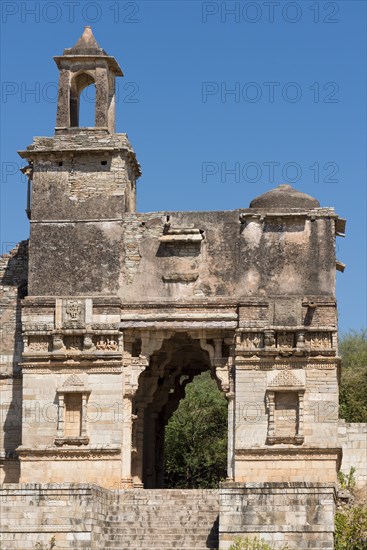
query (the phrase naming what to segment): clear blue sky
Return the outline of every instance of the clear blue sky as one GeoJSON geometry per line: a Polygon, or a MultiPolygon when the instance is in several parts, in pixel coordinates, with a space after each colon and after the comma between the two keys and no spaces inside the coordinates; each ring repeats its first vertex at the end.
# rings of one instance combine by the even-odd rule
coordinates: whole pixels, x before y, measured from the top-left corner
{"type": "Polygon", "coordinates": [[[3,252],[20,240],[28,237],[29,225],[25,215],[26,187],[17,168],[23,164],[15,152],[31,144],[34,135],[52,136],[55,127],[57,68],[52,58],[75,43],[86,25],[91,25],[99,45],[118,60],[125,74],[120,80],[117,110],[117,132],[127,132],[142,165],[143,175],[138,184],[138,210],[143,211],[168,210],[228,210],[247,206],[253,197],[287,180],[297,188],[317,197],[323,206],[334,206],[340,216],[347,218],[347,239],[338,239],[338,258],[347,265],[345,273],[337,275],[337,291],[341,331],[366,326],[366,5],[365,1],[311,2],[305,0],[294,2],[255,2],[145,1],[141,2],[93,1],[3,1],[2,6],[2,115],[1,246],[3,252]]]}

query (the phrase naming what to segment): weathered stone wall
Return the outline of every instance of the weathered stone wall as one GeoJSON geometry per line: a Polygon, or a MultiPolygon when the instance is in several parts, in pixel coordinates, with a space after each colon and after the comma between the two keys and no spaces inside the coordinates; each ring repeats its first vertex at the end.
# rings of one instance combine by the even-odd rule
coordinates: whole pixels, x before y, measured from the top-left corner
{"type": "Polygon", "coordinates": [[[36,541],[42,543],[47,547],[52,537],[55,536],[57,547],[64,550],[73,548],[95,550],[101,548],[102,530],[109,503],[110,494],[97,486],[76,484],[52,485],[33,484],[14,484],[6,485],[0,488],[1,502],[1,549],[6,550],[23,550],[35,548],[36,541]]]}
{"type": "Polygon", "coordinates": [[[16,458],[15,450],[21,442],[22,402],[22,382],[19,364],[23,348],[21,328],[21,300],[27,291],[28,245],[28,241],[22,241],[14,249],[0,258],[0,345],[1,349],[0,376],[1,401],[0,406],[0,421],[2,428],[0,432],[0,481],[15,482],[19,481],[19,464],[16,458]]]}
{"type": "MultiPolygon", "coordinates": [[[[228,297],[235,299],[252,296],[333,295],[335,276],[335,254],[334,249],[335,221],[326,217],[312,220],[301,216],[272,218],[245,222],[241,216],[255,214],[252,209],[227,212],[161,212],[145,214],[128,214],[124,216],[125,240],[124,280],[119,291],[121,296],[128,301],[159,299],[167,300],[228,297]]],[[[327,209],[316,209],[320,215],[325,216],[327,209]]]]}
{"type": "Polygon", "coordinates": [[[47,295],[54,296],[77,295],[113,295],[117,293],[121,276],[121,251],[122,229],[121,222],[102,221],[86,223],[82,222],[42,224],[33,223],[31,227],[31,247],[34,252],[31,256],[29,270],[29,289],[30,295],[47,295]]]}
{"type": "Polygon", "coordinates": [[[351,467],[355,467],[356,471],[354,475],[358,486],[367,488],[367,423],[347,423],[345,420],[339,419],[338,432],[339,443],[343,449],[343,456],[342,460],[341,471],[348,475],[351,467]]]}
{"type": "Polygon", "coordinates": [[[136,180],[141,171],[125,134],[111,134],[101,131],[81,131],[63,135],[57,135],[52,138],[35,138],[34,143],[20,155],[32,162],[32,203],[30,244],[29,295],[115,295],[121,283],[123,252],[123,230],[121,221],[124,212],[135,209],[136,180]]]}
{"type": "Polygon", "coordinates": [[[220,492],[220,516],[219,531],[220,549],[227,550],[236,537],[259,536],[277,548],[287,547],[292,550],[308,550],[333,549],[334,545],[333,535],[334,531],[335,490],[334,484],[320,483],[260,483],[223,483],[220,492]]]}

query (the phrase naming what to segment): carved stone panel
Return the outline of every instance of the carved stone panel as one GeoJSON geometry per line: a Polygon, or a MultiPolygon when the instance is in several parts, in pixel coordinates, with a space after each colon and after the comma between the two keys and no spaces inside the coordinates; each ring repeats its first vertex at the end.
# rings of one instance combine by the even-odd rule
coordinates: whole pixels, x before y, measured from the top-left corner
{"type": "Polygon", "coordinates": [[[304,387],[305,383],[305,376],[303,371],[298,370],[297,374],[290,370],[283,370],[278,373],[270,372],[268,374],[268,387],[273,388],[277,388],[290,387],[295,388],[304,387]]]}
{"type": "Polygon", "coordinates": [[[311,349],[330,349],[331,347],[331,334],[328,332],[314,332],[309,335],[311,349]]]}
{"type": "Polygon", "coordinates": [[[253,348],[259,348],[263,346],[263,335],[260,333],[248,332],[250,333],[242,333],[241,338],[241,347],[246,349],[253,348]]]}
{"type": "Polygon", "coordinates": [[[29,336],[28,343],[28,351],[33,352],[48,352],[49,350],[49,338],[46,336],[29,336]]]}
{"type": "Polygon", "coordinates": [[[94,342],[96,350],[99,351],[118,351],[118,343],[117,338],[116,336],[104,335],[99,335],[94,338],[94,342]]]}
{"type": "Polygon", "coordinates": [[[65,328],[79,328],[85,326],[85,302],[81,300],[73,299],[63,300],[62,312],[63,326],[65,328]]]}
{"type": "Polygon", "coordinates": [[[291,349],[296,346],[295,345],[295,337],[294,333],[290,332],[281,332],[277,333],[277,347],[281,348],[282,349],[291,349]]]}
{"type": "Polygon", "coordinates": [[[67,350],[74,351],[81,351],[83,347],[83,341],[82,336],[76,335],[72,335],[70,336],[65,336],[64,339],[64,344],[67,350]]]}

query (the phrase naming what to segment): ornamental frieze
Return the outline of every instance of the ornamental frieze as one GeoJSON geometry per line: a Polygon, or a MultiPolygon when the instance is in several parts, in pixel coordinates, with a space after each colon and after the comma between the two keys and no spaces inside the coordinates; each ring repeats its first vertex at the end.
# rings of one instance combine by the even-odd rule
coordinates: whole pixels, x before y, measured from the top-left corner
{"type": "Polygon", "coordinates": [[[280,331],[266,330],[262,332],[248,331],[241,331],[237,336],[237,350],[246,352],[248,350],[258,350],[258,353],[265,354],[273,349],[281,354],[290,354],[294,353],[299,355],[317,350],[325,351],[333,349],[332,342],[332,333],[329,331],[306,332],[305,330],[289,331],[280,331]]]}

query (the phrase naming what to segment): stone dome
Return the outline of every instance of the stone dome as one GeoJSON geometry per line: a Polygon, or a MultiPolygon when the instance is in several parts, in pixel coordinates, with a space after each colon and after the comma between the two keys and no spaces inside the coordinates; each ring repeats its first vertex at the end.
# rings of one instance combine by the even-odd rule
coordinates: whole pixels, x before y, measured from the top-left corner
{"type": "Polygon", "coordinates": [[[291,185],[283,184],[259,196],[252,200],[249,206],[251,208],[274,209],[310,209],[320,207],[320,204],[318,200],[310,196],[295,189],[291,185]]]}

